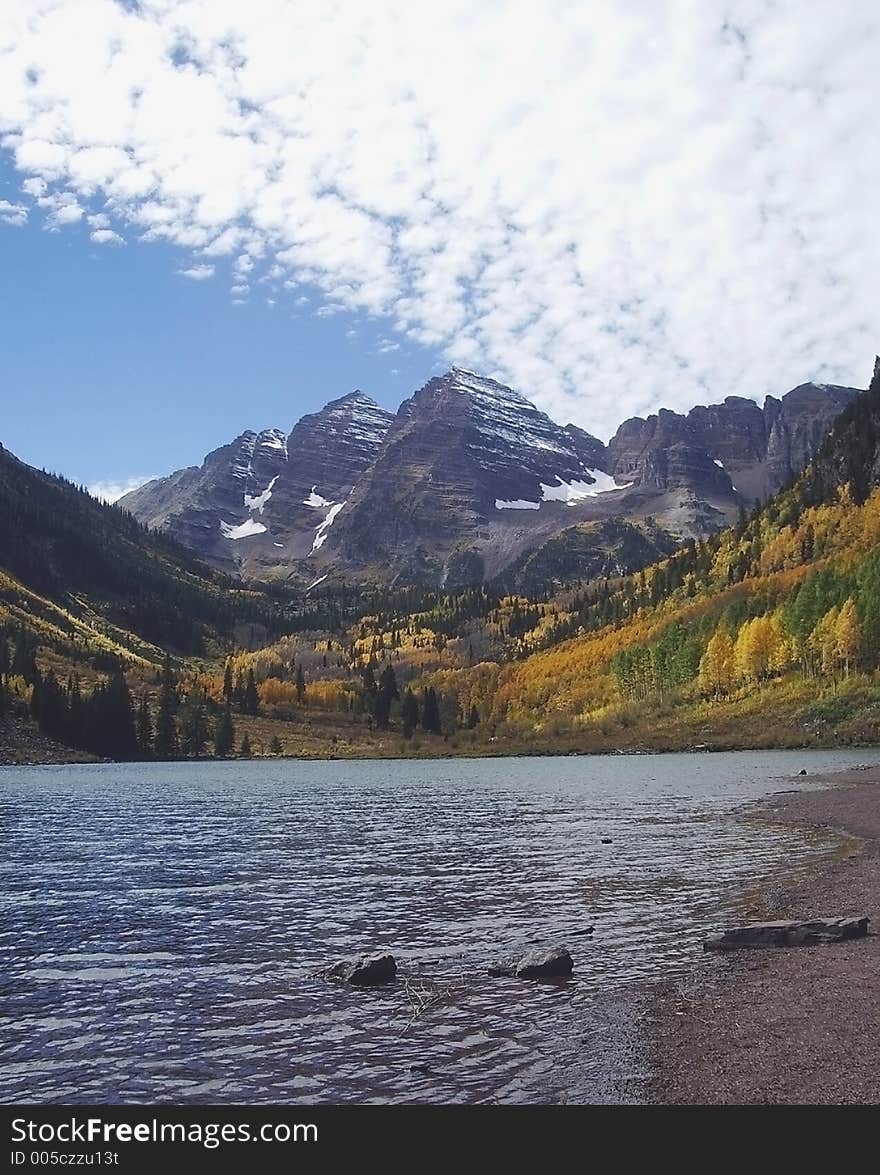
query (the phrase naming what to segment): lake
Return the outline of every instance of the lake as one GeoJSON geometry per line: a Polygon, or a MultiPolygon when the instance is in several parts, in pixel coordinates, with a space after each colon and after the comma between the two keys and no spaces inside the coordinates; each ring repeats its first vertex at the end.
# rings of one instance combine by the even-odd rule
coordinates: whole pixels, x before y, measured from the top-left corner
{"type": "Polygon", "coordinates": [[[811,785],[811,774],[880,759],[877,752],[780,752],[433,761],[227,762],[0,768],[2,998],[0,1002],[0,1101],[45,1103],[592,1102],[638,1100],[646,1073],[638,1001],[645,982],[699,959],[701,939],[740,890],[781,866],[797,873],[831,850],[834,839],[748,823],[741,806],[780,788],[811,785]],[[551,984],[487,978],[487,963],[519,946],[567,944],[576,962],[573,981],[551,984]],[[327,963],[385,947],[396,954],[403,978],[385,989],[351,990],[313,977],[327,963]]]}

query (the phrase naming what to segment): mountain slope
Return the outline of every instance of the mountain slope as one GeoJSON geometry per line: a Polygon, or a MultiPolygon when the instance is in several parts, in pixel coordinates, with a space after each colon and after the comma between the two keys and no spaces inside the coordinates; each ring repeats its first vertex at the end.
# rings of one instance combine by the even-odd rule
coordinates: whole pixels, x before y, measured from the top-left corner
{"type": "Polygon", "coordinates": [[[363,393],[357,391],[328,403],[321,411],[301,418],[288,436],[276,429],[247,433],[207,455],[201,467],[192,467],[148,483],[125,496],[119,504],[149,526],[162,529],[215,566],[250,577],[272,579],[308,557],[336,501],[343,501],[376,455],[393,417],[363,393]]]}
{"type": "Polygon", "coordinates": [[[574,603],[560,600],[532,641],[532,654],[487,676],[482,666],[435,672],[424,680],[466,714],[474,706],[498,745],[591,749],[705,746],[829,745],[880,740],[880,383],[880,359],[871,386],[844,409],[801,477],[748,518],[704,542],[687,544],[673,556],[615,584],[597,583],[574,603]]]}
{"type": "Polygon", "coordinates": [[[19,619],[37,602],[60,609],[72,618],[88,616],[90,620],[129,633],[151,644],[183,652],[201,652],[207,637],[219,631],[230,634],[235,623],[244,620],[267,622],[277,608],[263,593],[248,592],[197,561],[189,552],[165,535],[148,531],[124,510],[101,503],[66,480],[29,467],[0,446],[0,571],[8,573],[0,583],[0,606],[15,596],[19,619]]]}
{"type": "Polygon", "coordinates": [[[582,503],[618,495],[613,481],[603,474],[604,445],[580,430],[558,426],[523,397],[495,381],[455,367],[443,376],[431,380],[401,407],[377,457],[340,513],[318,565],[328,568],[344,567],[352,573],[404,582],[430,582],[452,587],[491,578],[525,548],[583,516],[582,503]]]}
{"type": "Polygon", "coordinates": [[[598,550],[607,566],[629,571],[640,550],[647,561],[682,539],[705,537],[729,524],[743,507],[768,498],[802,468],[835,418],[858,392],[838,386],[804,384],[778,399],[767,396],[763,407],[738,396],[682,415],[668,411],[624,422],[607,446],[574,425],[559,426],[514,389],[465,369],[455,367],[421,387],[393,416],[359,391],[342,397],[299,421],[286,439],[276,430],[246,434],[208,455],[202,466],[180,471],[132,492],[120,503],[143,522],[160,527],[216,566],[249,579],[293,582],[305,589],[327,582],[414,584],[451,588],[488,581],[537,587],[536,571],[543,566],[551,586],[563,572],[576,580],[594,573],[598,550]],[[588,537],[613,519],[636,529],[606,528],[597,547],[588,537]],[[660,546],[635,540],[646,528],[660,538],[660,546]],[[535,554],[527,579],[515,578],[535,554]]]}

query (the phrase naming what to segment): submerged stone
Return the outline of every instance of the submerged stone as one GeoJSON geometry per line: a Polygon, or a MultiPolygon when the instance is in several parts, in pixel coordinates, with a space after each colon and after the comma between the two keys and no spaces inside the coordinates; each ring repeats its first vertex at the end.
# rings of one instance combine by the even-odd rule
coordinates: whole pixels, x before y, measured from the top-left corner
{"type": "Polygon", "coordinates": [[[534,951],[518,956],[510,956],[490,966],[488,970],[489,975],[495,977],[513,977],[525,979],[554,978],[570,976],[573,970],[573,959],[566,948],[554,948],[546,951],[534,951]]]}
{"type": "Polygon", "coordinates": [[[322,972],[323,977],[342,981],[354,986],[373,986],[390,982],[395,979],[397,970],[395,958],[389,954],[376,954],[376,955],[340,962],[322,972]]]}

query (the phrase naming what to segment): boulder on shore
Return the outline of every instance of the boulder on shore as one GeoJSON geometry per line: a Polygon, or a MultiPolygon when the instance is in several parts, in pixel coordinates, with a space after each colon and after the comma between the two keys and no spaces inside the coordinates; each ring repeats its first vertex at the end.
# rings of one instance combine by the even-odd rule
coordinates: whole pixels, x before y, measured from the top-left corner
{"type": "Polygon", "coordinates": [[[566,948],[554,948],[546,951],[532,951],[522,955],[507,957],[490,966],[488,970],[489,975],[495,977],[514,977],[524,979],[556,978],[570,976],[573,970],[573,959],[566,948]]]}
{"type": "Polygon", "coordinates": [[[394,981],[397,969],[395,958],[389,954],[377,954],[367,957],[362,957],[354,960],[342,961],[328,968],[320,974],[325,978],[339,980],[354,986],[374,986],[394,981]]]}
{"type": "Polygon", "coordinates": [[[704,951],[833,943],[867,936],[868,917],[840,917],[802,920],[784,920],[755,923],[724,930],[718,934],[711,936],[704,941],[704,951]]]}

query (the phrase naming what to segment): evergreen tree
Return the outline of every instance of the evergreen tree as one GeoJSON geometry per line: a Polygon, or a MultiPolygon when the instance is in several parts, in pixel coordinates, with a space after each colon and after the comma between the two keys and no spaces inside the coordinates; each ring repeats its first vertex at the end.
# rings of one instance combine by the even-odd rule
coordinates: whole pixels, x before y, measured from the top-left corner
{"type": "Polygon", "coordinates": [[[281,755],[283,752],[283,747],[280,738],[276,735],[274,735],[271,740],[269,746],[270,753],[274,755],[281,755]]]}
{"type": "Polygon", "coordinates": [[[178,752],[178,741],[176,715],[178,704],[178,696],[175,678],[171,666],[170,657],[166,656],[161,678],[158,711],[156,723],[155,746],[156,757],[163,760],[174,759],[178,752]]]}
{"type": "Polygon", "coordinates": [[[232,754],[235,744],[235,735],[231,704],[228,700],[216,723],[214,734],[214,755],[219,758],[227,758],[232,754]]]}
{"type": "Polygon", "coordinates": [[[96,690],[91,701],[97,728],[103,732],[103,753],[118,761],[130,761],[138,758],[138,745],[136,732],[134,706],[126,679],[120,665],[101,689],[96,690]]]}
{"type": "Polygon", "coordinates": [[[250,738],[246,731],[241,741],[240,750],[240,757],[244,758],[248,758],[252,757],[252,748],[250,738]]]}
{"type": "Polygon", "coordinates": [[[143,692],[138,706],[136,724],[137,740],[139,757],[143,759],[151,758],[153,747],[153,726],[147,694],[143,692]]]}
{"type": "Polygon", "coordinates": [[[41,730],[54,739],[63,739],[66,734],[66,710],[64,693],[51,668],[44,678],[37,671],[34,682],[31,703],[31,711],[41,730]]]}
{"type": "MultiPolygon", "coordinates": [[[[378,693],[378,689],[372,663],[370,663],[362,670],[362,681],[361,696],[364,707],[371,720],[375,714],[376,702],[378,693]]],[[[372,730],[372,721],[369,726],[372,730]]]]}
{"type": "Polygon", "coordinates": [[[251,667],[248,671],[244,693],[243,706],[243,711],[248,714],[256,716],[259,712],[259,696],[255,680],[253,669],[251,667]]]}
{"type": "MultiPolygon", "coordinates": [[[[304,700],[306,689],[306,683],[302,663],[298,662],[296,667],[295,676],[295,684],[297,703],[301,706],[304,700]]],[[[325,666],[326,664],[326,656],[325,658],[325,666]]]]}
{"type": "Polygon", "coordinates": [[[428,687],[423,694],[421,724],[423,729],[428,733],[439,735],[442,734],[442,728],[437,694],[433,687],[428,687]]]}
{"type": "Polygon", "coordinates": [[[408,687],[404,693],[402,707],[403,736],[407,739],[411,738],[418,723],[419,717],[418,703],[414,695],[408,687]]]}
{"type": "Polygon", "coordinates": [[[179,731],[180,749],[185,756],[198,757],[204,753],[208,742],[209,734],[205,694],[200,686],[194,684],[187,694],[179,713],[179,731]]]}
{"type": "Polygon", "coordinates": [[[467,728],[472,730],[479,724],[480,720],[479,713],[475,704],[472,704],[469,713],[467,723],[467,728]]]}
{"type": "Polygon", "coordinates": [[[232,667],[231,659],[227,659],[224,672],[223,693],[224,700],[227,704],[231,704],[233,700],[234,690],[232,667]]]}
{"type": "Polygon", "coordinates": [[[389,664],[384,668],[380,677],[375,703],[375,709],[374,714],[377,726],[382,729],[387,729],[390,721],[390,714],[392,702],[399,699],[399,692],[395,674],[393,667],[389,664]]]}

